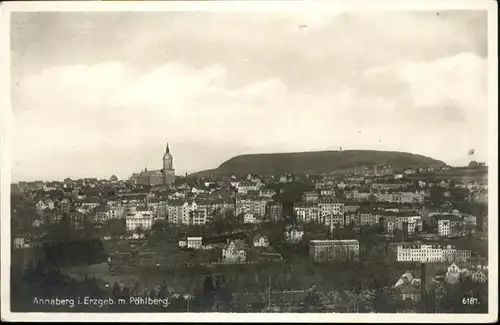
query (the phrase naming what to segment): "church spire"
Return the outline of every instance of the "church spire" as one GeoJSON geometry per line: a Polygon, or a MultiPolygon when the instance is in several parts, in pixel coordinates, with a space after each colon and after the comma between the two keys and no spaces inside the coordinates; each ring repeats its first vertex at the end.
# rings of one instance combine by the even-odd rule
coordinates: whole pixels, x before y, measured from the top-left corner
{"type": "Polygon", "coordinates": [[[169,144],[167,141],[166,149],[166,153],[169,153],[169,144]]]}

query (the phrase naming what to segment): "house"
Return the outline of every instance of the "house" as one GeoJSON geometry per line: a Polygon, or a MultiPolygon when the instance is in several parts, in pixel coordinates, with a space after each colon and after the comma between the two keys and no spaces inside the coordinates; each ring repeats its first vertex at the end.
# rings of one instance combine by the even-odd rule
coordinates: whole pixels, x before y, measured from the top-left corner
{"type": "Polygon", "coordinates": [[[473,274],[477,271],[481,271],[483,270],[476,269],[470,265],[467,264],[463,262],[455,262],[450,265],[447,270],[446,277],[445,279],[447,283],[453,284],[459,282],[461,278],[466,277],[472,277],[473,274]]]}
{"type": "Polygon", "coordinates": [[[277,221],[282,219],[283,209],[283,205],[277,202],[273,202],[266,205],[266,215],[269,219],[270,220],[277,221]]]}
{"type": "Polygon", "coordinates": [[[488,281],[488,279],[487,270],[476,270],[478,271],[474,271],[471,275],[471,278],[474,282],[479,283],[484,283],[488,281]]]}
{"type": "Polygon", "coordinates": [[[21,236],[23,237],[15,237],[13,241],[13,245],[14,249],[22,249],[29,248],[31,247],[31,243],[30,238],[26,236],[21,236]]]}
{"type": "Polygon", "coordinates": [[[53,200],[51,199],[47,199],[45,202],[46,205],[49,210],[53,210],[55,208],[55,204],[53,200]]]}
{"type": "Polygon", "coordinates": [[[251,196],[246,196],[237,198],[236,203],[235,210],[236,215],[240,215],[242,213],[249,213],[253,214],[258,217],[263,217],[266,213],[266,208],[268,201],[264,199],[260,198],[256,198],[251,196]]]}
{"type": "Polygon", "coordinates": [[[254,183],[261,183],[262,181],[262,180],[259,175],[249,173],[247,176],[247,180],[254,183]]]}
{"type": "Polygon", "coordinates": [[[91,210],[100,206],[99,199],[95,197],[92,197],[87,199],[81,203],[81,207],[86,210],[91,210]]]}
{"type": "Polygon", "coordinates": [[[293,243],[297,243],[301,241],[304,234],[304,230],[300,228],[295,226],[290,226],[292,227],[287,227],[284,232],[284,237],[287,242],[293,243]]]}
{"type": "Polygon", "coordinates": [[[187,240],[184,240],[182,239],[178,241],[178,247],[181,248],[187,248],[187,240]]]}
{"type": "Polygon", "coordinates": [[[84,214],[83,214],[79,212],[69,212],[68,215],[70,222],[72,227],[76,229],[80,229],[84,227],[85,218],[84,214]]]}
{"type": "Polygon", "coordinates": [[[465,235],[466,231],[465,223],[459,216],[451,214],[446,215],[439,215],[435,216],[438,226],[438,236],[449,237],[460,236],[465,235]]]}
{"type": "Polygon", "coordinates": [[[244,223],[247,224],[254,224],[259,223],[259,221],[255,216],[254,214],[250,213],[245,213],[244,216],[244,223]]]}
{"type": "Polygon", "coordinates": [[[408,175],[412,175],[417,173],[417,170],[412,168],[409,168],[404,170],[404,174],[408,175]]]}
{"type": "Polygon", "coordinates": [[[354,212],[358,211],[360,209],[360,205],[359,204],[355,204],[349,203],[351,204],[344,204],[344,211],[345,213],[354,212]]]}
{"type": "Polygon", "coordinates": [[[249,192],[255,192],[260,190],[261,184],[259,183],[255,183],[247,181],[245,181],[240,183],[236,186],[238,193],[245,194],[246,194],[249,192]]]}
{"type": "Polygon", "coordinates": [[[420,280],[420,279],[415,279],[410,271],[406,271],[398,280],[394,286],[396,288],[404,284],[405,283],[409,283],[414,284],[421,281],[420,280]]]}
{"type": "Polygon", "coordinates": [[[153,220],[153,216],[151,211],[147,210],[137,210],[128,212],[125,218],[126,220],[126,227],[127,231],[134,231],[138,228],[145,230],[149,230],[152,228],[153,220]]]}
{"type": "Polygon", "coordinates": [[[401,300],[410,300],[415,302],[420,300],[420,287],[421,283],[420,279],[414,278],[412,274],[407,270],[400,278],[397,282],[394,287],[397,291],[401,300]]]}
{"type": "Polygon", "coordinates": [[[227,245],[223,248],[222,253],[222,262],[225,263],[245,263],[246,261],[246,251],[244,246],[244,242],[240,240],[233,240],[227,245]]]}
{"type": "Polygon", "coordinates": [[[269,245],[269,240],[267,237],[267,236],[258,235],[254,237],[253,242],[253,246],[256,247],[268,247],[269,245]]]}
{"type": "Polygon", "coordinates": [[[69,199],[65,198],[59,202],[59,208],[61,211],[62,212],[69,212],[71,208],[71,203],[69,199]]]}
{"type": "Polygon", "coordinates": [[[36,207],[37,210],[42,211],[46,209],[47,208],[48,208],[47,204],[43,201],[41,200],[37,202],[36,207]]]}
{"type": "Polygon", "coordinates": [[[92,216],[92,221],[95,223],[99,224],[103,224],[108,218],[108,213],[107,208],[103,207],[99,207],[97,208],[96,208],[92,216]]]}
{"type": "Polygon", "coordinates": [[[125,210],[124,208],[120,206],[115,206],[117,207],[111,207],[107,209],[107,219],[121,219],[124,215],[125,210]]]}
{"type": "Polygon", "coordinates": [[[319,199],[319,195],[318,191],[305,191],[302,195],[302,200],[306,202],[314,202],[318,200],[319,199]]]}
{"type": "Polygon", "coordinates": [[[272,189],[261,189],[259,193],[259,196],[263,198],[273,198],[273,197],[276,193],[276,191],[272,189]]]}
{"type": "Polygon", "coordinates": [[[475,216],[468,214],[463,214],[463,221],[464,221],[466,225],[471,227],[476,228],[477,224],[477,220],[476,216],[475,216]]]}
{"type": "Polygon", "coordinates": [[[202,246],[202,237],[187,237],[187,241],[186,239],[187,244],[187,248],[192,249],[200,249],[202,246]]]}

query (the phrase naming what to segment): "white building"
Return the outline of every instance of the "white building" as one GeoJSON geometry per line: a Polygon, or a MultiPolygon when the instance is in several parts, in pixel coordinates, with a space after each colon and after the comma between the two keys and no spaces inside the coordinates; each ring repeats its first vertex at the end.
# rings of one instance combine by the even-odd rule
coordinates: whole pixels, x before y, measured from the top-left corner
{"type": "Polygon", "coordinates": [[[450,245],[444,246],[440,245],[420,244],[402,244],[397,246],[397,262],[420,262],[435,263],[457,261],[466,261],[471,255],[471,250],[460,250],[450,245]]]}
{"type": "Polygon", "coordinates": [[[126,231],[134,231],[138,228],[145,230],[151,230],[153,223],[153,212],[145,210],[147,211],[141,211],[129,212],[126,216],[126,231]]]}
{"type": "MultiPolygon", "coordinates": [[[[208,213],[209,207],[204,204],[199,204],[195,201],[190,202],[185,202],[182,207],[182,224],[189,225],[203,225],[207,223],[208,213]]],[[[173,210],[168,212],[174,212],[173,210]]],[[[169,218],[170,220],[170,215],[169,218]]]]}
{"type": "Polygon", "coordinates": [[[258,235],[254,237],[253,242],[253,246],[256,247],[268,247],[269,245],[269,241],[267,237],[268,236],[264,236],[258,235]]]}
{"type": "Polygon", "coordinates": [[[31,246],[28,240],[24,237],[15,237],[13,241],[13,245],[14,249],[21,249],[30,248],[31,246]]]}
{"type": "Polygon", "coordinates": [[[202,246],[202,237],[187,237],[187,248],[194,249],[200,249],[202,246]]]}
{"type": "Polygon", "coordinates": [[[36,207],[37,210],[43,210],[47,208],[48,208],[48,207],[45,202],[44,202],[41,200],[37,202],[36,207]]]}

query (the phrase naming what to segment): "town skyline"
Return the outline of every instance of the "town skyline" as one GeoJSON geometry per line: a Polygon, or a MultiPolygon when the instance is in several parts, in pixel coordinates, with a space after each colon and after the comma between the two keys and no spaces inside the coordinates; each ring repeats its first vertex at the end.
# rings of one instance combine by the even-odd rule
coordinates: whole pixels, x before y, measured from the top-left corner
{"type": "Polygon", "coordinates": [[[466,165],[470,159],[466,152],[475,148],[475,160],[488,161],[488,124],[486,11],[443,11],[438,15],[430,11],[400,11],[396,12],[265,13],[183,12],[128,13],[76,12],[13,13],[12,18],[12,117],[12,179],[55,179],[115,174],[125,178],[131,171],[159,166],[157,153],[167,139],[172,143],[179,175],[214,168],[227,159],[241,154],[352,149],[400,151],[422,154],[455,165],[466,165]],[[153,25],[158,32],[150,34],[153,25]],[[230,33],[225,26],[232,25],[230,33]]]}
{"type": "MultiPolygon", "coordinates": [[[[161,154],[159,158],[155,160],[159,160],[150,164],[144,164],[143,167],[136,170],[131,170],[129,174],[120,175],[116,173],[114,173],[107,175],[100,174],[88,175],[78,175],[74,176],[68,175],[62,178],[54,179],[35,178],[31,179],[11,179],[12,183],[22,182],[45,181],[62,181],[67,178],[74,180],[79,179],[91,178],[104,179],[108,179],[112,176],[116,176],[121,180],[128,180],[132,175],[145,170],[161,170],[161,154]]],[[[339,151],[340,147],[336,149],[312,150],[292,152],[266,152],[242,153],[241,155],[263,154],[302,153],[324,151],[339,151]]],[[[221,161],[219,164],[200,170],[188,171],[175,173],[176,176],[183,176],[192,174],[216,168],[226,161],[237,156],[233,156],[221,161]]],[[[354,149],[341,147],[341,151],[358,150],[372,150],[370,149],[354,149]]],[[[448,164],[445,160],[443,162],[452,167],[464,167],[468,165],[467,163],[463,165],[456,165],[448,164]]],[[[176,162],[177,155],[174,151],[174,164],[177,170],[178,165],[176,162]]],[[[473,156],[470,156],[470,161],[474,160],[473,156]]],[[[439,158],[433,157],[428,157],[434,159],[439,160],[439,158]]],[[[420,153],[409,153],[418,155],[420,153]]],[[[384,149],[379,151],[385,151],[384,149]]],[[[487,162],[485,162],[487,167],[487,162]]]]}

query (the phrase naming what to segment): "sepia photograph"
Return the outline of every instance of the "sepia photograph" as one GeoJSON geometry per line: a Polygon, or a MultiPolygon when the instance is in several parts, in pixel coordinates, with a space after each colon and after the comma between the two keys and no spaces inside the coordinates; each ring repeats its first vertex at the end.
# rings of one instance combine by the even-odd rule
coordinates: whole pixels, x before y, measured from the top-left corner
{"type": "Polygon", "coordinates": [[[2,320],[171,321],[230,322],[319,321],[496,322],[498,314],[497,94],[497,4],[493,1],[377,1],[151,1],[14,2],[1,4],[1,150],[2,320]]]}

